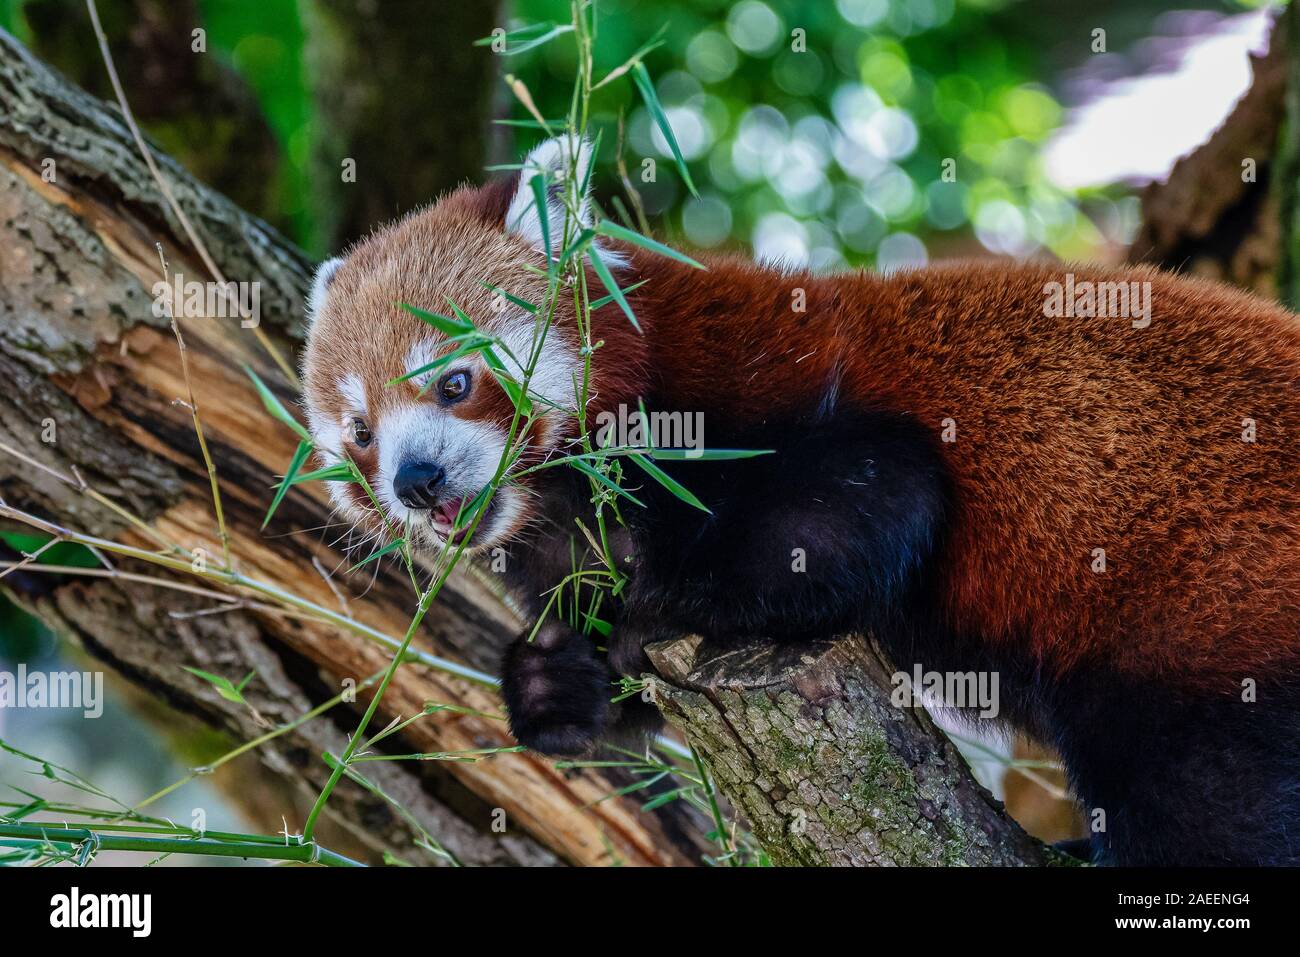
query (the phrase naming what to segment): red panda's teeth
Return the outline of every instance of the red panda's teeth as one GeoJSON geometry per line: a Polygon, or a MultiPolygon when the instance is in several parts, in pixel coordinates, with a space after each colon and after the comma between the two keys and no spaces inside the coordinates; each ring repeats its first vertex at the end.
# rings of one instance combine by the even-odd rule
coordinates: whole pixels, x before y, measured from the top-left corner
{"type": "Polygon", "coordinates": [[[459,498],[442,503],[439,503],[435,511],[436,520],[441,524],[450,528],[455,526],[456,519],[461,507],[462,499],[459,498]]]}

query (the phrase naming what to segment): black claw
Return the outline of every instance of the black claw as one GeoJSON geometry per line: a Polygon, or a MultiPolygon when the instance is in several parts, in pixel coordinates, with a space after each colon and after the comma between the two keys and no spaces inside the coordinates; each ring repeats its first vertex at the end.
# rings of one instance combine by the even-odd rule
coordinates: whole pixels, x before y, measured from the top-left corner
{"type": "Polygon", "coordinates": [[[582,726],[573,724],[546,724],[542,722],[537,722],[515,733],[516,739],[533,751],[550,756],[565,757],[575,757],[587,754],[593,749],[596,739],[593,725],[582,726]]]}

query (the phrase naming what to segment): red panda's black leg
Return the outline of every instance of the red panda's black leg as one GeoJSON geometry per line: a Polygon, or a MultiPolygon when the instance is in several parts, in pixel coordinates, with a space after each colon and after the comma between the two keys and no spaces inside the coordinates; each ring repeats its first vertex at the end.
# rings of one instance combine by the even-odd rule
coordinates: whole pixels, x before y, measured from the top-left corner
{"type": "MultiPolygon", "coordinates": [[[[615,736],[627,743],[659,723],[652,705],[634,697],[612,705],[618,674],[635,677],[653,670],[643,652],[646,642],[697,633],[716,643],[759,640],[806,641],[869,628],[907,617],[943,530],[945,485],[932,437],[914,421],[887,414],[861,414],[830,422],[810,421],[782,435],[728,436],[730,447],[776,447],[776,454],[737,460],[663,463],[710,511],[696,510],[653,482],[636,489],[645,509],[624,508],[628,541],[616,543],[616,555],[627,552],[630,583],[611,614],[613,630],[598,652],[598,636],[581,636],[562,623],[548,622],[532,643],[516,641],[504,660],[503,691],[517,740],[540,751],[569,754],[583,752],[599,737],[615,736]]],[[[527,597],[541,594],[570,572],[573,551],[571,522],[559,520],[554,534],[537,536],[518,564],[518,591],[527,597]]],[[[566,504],[577,514],[590,500],[586,484],[566,504]]]]}
{"type": "Polygon", "coordinates": [[[1300,752],[1286,744],[1300,738],[1300,713],[1296,682],[1260,683],[1253,697],[1244,700],[1241,687],[1230,681],[1217,690],[1179,691],[1153,681],[1138,681],[1083,668],[1048,691],[1054,735],[1092,833],[1097,863],[1126,866],[1295,866],[1300,864],[1300,752]]]}

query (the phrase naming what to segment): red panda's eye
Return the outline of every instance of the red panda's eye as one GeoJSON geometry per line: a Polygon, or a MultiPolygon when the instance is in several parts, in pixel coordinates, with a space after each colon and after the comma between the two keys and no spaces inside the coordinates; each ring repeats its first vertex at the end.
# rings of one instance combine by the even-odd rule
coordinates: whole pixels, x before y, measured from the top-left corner
{"type": "Polygon", "coordinates": [[[470,377],[468,372],[461,371],[448,374],[439,382],[439,391],[443,398],[449,401],[454,401],[462,398],[468,393],[470,384],[470,377]]]}
{"type": "Polygon", "coordinates": [[[358,418],[353,420],[352,427],[352,434],[354,442],[360,447],[364,448],[369,445],[372,439],[371,431],[363,420],[358,418]]]}

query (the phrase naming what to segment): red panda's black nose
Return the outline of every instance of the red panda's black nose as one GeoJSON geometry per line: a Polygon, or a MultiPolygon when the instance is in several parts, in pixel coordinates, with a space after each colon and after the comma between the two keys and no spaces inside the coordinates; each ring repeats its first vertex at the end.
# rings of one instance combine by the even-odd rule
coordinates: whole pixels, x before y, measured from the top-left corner
{"type": "Polygon", "coordinates": [[[438,465],[426,462],[411,462],[402,465],[398,470],[394,479],[394,492],[399,501],[405,506],[412,509],[430,509],[436,504],[438,492],[445,480],[445,471],[438,465]]]}

